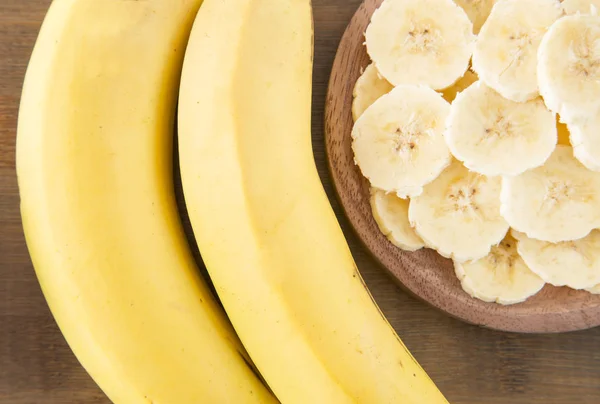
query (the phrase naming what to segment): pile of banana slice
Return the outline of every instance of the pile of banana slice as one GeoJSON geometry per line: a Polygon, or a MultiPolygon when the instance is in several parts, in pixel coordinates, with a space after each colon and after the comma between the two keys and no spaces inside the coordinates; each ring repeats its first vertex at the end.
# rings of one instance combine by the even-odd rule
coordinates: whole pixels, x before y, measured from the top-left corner
{"type": "Polygon", "coordinates": [[[600,98],[600,0],[433,0],[385,0],[374,14],[365,34],[367,51],[372,61],[354,87],[352,145],[356,164],[371,183],[371,209],[382,233],[396,246],[409,252],[427,247],[454,261],[455,272],[465,291],[477,299],[506,305],[522,302],[539,292],[546,283],[600,294],[600,98]]]}

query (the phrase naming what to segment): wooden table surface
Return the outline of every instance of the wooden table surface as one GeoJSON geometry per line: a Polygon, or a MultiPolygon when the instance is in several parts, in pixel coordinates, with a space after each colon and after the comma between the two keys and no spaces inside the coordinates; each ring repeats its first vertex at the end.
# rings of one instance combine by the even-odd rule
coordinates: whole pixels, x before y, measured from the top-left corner
{"type": "MultiPolygon", "coordinates": [[[[391,282],[357,241],[341,213],[333,192],[326,168],[323,140],[323,111],[326,88],[332,63],[341,34],[359,4],[359,0],[314,0],[316,34],[313,127],[314,150],[321,176],[350,243],[357,263],[378,303],[407,346],[452,403],[501,404],[596,404],[600,403],[600,328],[562,335],[519,335],[496,332],[465,324],[444,315],[407,295],[391,282]]],[[[50,314],[36,280],[23,237],[18,206],[19,200],[15,171],[15,130],[21,84],[28,59],[45,12],[51,0],[0,0],[0,404],[34,404],[109,403],[106,398],[80,366],[66,344],[50,314]]]]}

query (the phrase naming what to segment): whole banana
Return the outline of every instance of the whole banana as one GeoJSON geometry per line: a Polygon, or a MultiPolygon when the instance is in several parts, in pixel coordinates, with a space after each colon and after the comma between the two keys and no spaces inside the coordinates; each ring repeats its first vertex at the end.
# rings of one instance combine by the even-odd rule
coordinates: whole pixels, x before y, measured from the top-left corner
{"type": "Polygon", "coordinates": [[[277,402],[256,376],[235,333],[197,271],[178,216],[172,184],[172,148],[175,108],[183,54],[193,20],[202,0],[99,1],[95,0],[55,0],[50,8],[31,59],[24,87],[17,139],[17,165],[25,233],[37,275],[55,319],[78,359],[113,402],[126,404],[271,403],[277,402]]]}
{"type": "Polygon", "coordinates": [[[184,64],[179,109],[180,155],[184,194],[199,247],[222,302],[252,359],[280,400],[287,404],[385,403],[422,404],[447,403],[445,399],[399,339],[373,301],[361,278],[320,181],[314,162],[311,141],[311,89],[313,42],[313,25],[310,0],[206,0],[195,22],[184,64]]]}

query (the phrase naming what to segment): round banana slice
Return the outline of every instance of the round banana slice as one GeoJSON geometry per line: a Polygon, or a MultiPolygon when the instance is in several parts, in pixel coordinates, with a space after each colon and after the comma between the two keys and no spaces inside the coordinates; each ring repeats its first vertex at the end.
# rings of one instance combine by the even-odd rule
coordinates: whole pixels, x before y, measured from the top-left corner
{"type": "Polygon", "coordinates": [[[467,69],[473,48],[475,37],[472,32],[473,26],[464,10],[450,0],[384,0],[382,4],[374,13],[366,32],[366,45],[368,54],[384,77],[393,85],[412,84],[427,85],[437,90],[449,87],[460,78],[467,69]]]}
{"type": "Polygon", "coordinates": [[[456,275],[461,282],[462,288],[471,296],[487,302],[494,302],[504,305],[509,305],[519,303],[538,293],[546,283],[528,267],[517,251],[515,240],[508,235],[500,244],[492,247],[489,254],[478,260],[464,263],[454,262],[456,275]]]}
{"type": "Polygon", "coordinates": [[[600,0],[564,0],[561,4],[566,15],[584,14],[588,14],[595,15],[600,8],[600,0]]]}
{"type": "Polygon", "coordinates": [[[416,232],[424,241],[427,246],[437,250],[440,255],[461,262],[482,258],[489,253],[491,246],[498,244],[505,236],[509,227],[500,214],[500,199],[501,181],[500,177],[486,177],[470,171],[455,159],[450,166],[431,183],[424,187],[424,192],[419,196],[411,199],[409,207],[409,220],[416,232]]]}
{"type": "Polygon", "coordinates": [[[399,198],[394,194],[388,194],[383,191],[372,188],[370,201],[373,215],[380,230],[395,246],[407,251],[415,251],[425,247],[423,242],[410,225],[408,217],[409,200],[399,198]]]}
{"type": "Polygon", "coordinates": [[[600,284],[592,288],[586,289],[589,292],[593,294],[600,294],[600,284]]]}
{"type": "Polygon", "coordinates": [[[533,169],[515,177],[502,177],[501,212],[511,227],[531,238],[555,243],[583,238],[594,228],[600,227],[600,173],[589,171],[574,157],[572,148],[567,146],[558,146],[543,166],[533,169]]]}
{"type": "Polygon", "coordinates": [[[551,25],[561,16],[562,11],[558,0],[503,0],[495,4],[487,20],[480,31],[476,44],[473,56],[472,65],[482,81],[505,97],[513,101],[522,102],[532,99],[539,95],[536,75],[537,57],[537,50],[544,34],[551,25]]]}
{"type": "Polygon", "coordinates": [[[446,89],[441,91],[443,96],[448,102],[452,103],[458,94],[463,91],[467,88],[472,84],[478,80],[478,75],[469,69],[465,73],[455,84],[450,87],[446,89]]]}
{"type": "Polygon", "coordinates": [[[469,169],[488,176],[507,175],[517,175],[529,169],[542,165],[548,158],[557,144],[556,116],[547,110],[542,100],[538,98],[524,103],[519,103],[506,99],[479,80],[457,96],[452,104],[446,126],[445,137],[451,153],[469,169]]]}
{"type": "Polygon", "coordinates": [[[473,24],[473,33],[478,34],[482,26],[487,19],[494,5],[498,0],[454,0],[460,7],[464,9],[467,15],[473,24]]]}
{"type": "Polygon", "coordinates": [[[411,197],[421,194],[423,186],[437,177],[450,162],[450,153],[443,137],[444,126],[450,107],[440,94],[429,88],[422,86],[399,86],[380,98],[364,112],[354,125],[352,133],[355,161],[372,186],[387,192],[395,192],[401,198],[411,197]]]}
{"type": "Polygon", "coordinates": [[[537,72],[540,91],[548,108],[561,115],[562,120],[569,124],[596,114],[600,106],[600,18],[596,16],[582,15],[564,16],[552,26],[544,37],[539,47],[537,72]]]}
{"type": "Polygon", "coordinates": [[[353,97],[352,111],[354,122],[358,119],[368,107],[372,105],[375,101],[393,89],[393,86],[379,74],[374,64],[370,64],[356,82],[353,92],[353,97]]]}
{"type": "Polygon", "coordinates": [[[571,145],[570,136],[570,132],[566,124],[562,123],[560,120],[559,116],[557,114],[557,123],[556,128],[557,126],[558,144],[560,145],[564,145],[568,146],[571,145]]]}
{"type": "Polygon", "coordinates": [[[574,153],[575,157],[585,166],[592,171],[600,171],[600,118],[599,114],[594,114],[585,120],[581,120],[580,123],[575,123],[569,126],[574,153]]]}
{"type": "Polygon", "coordinates": [[[520,255],[531,270],[548,283],[558,287],[567,286],[576,289],[584,289],[593,287],[600,283],[600,231],[594,230],[587,236],[579,240],[556,243],[551,243],[529,238],[524,234],[513,230],[512,234],[518,241],[517,248],[520,255]]]}

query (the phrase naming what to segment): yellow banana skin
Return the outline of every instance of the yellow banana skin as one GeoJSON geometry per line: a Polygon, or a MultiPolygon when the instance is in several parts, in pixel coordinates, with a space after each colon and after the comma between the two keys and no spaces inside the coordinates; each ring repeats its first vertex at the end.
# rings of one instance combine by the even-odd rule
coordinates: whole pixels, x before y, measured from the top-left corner
{"type": "Polygon", "coordinates": [[[291,404],[383,403],[430,404],[447,403],[443,396],[404,346],[374,303],[359,274],[316,171],[311,144],[312,15],[310,0],[242,0],[236,1],[206,0],[193,28],[184,64],[179,106],[180,156],[184,193],[195,235],[212,280],[234,326],[254,362],[282,403],[291,404]]]}
{"type": "Polygon", "coordinates": [[[183,53],[200,0],[147,0],[143,1],[55,0],[50,8],[31,59],[24,87],[17,139],[17,165],[24,230],[38,279],[57,323],[80,362],[113,402],[125,404],[276,403],[275,399],[246,363],[246,354],[226,318],[198,274],[178,217],[172,186],[172,146],[175,111],[183,53]]]}

